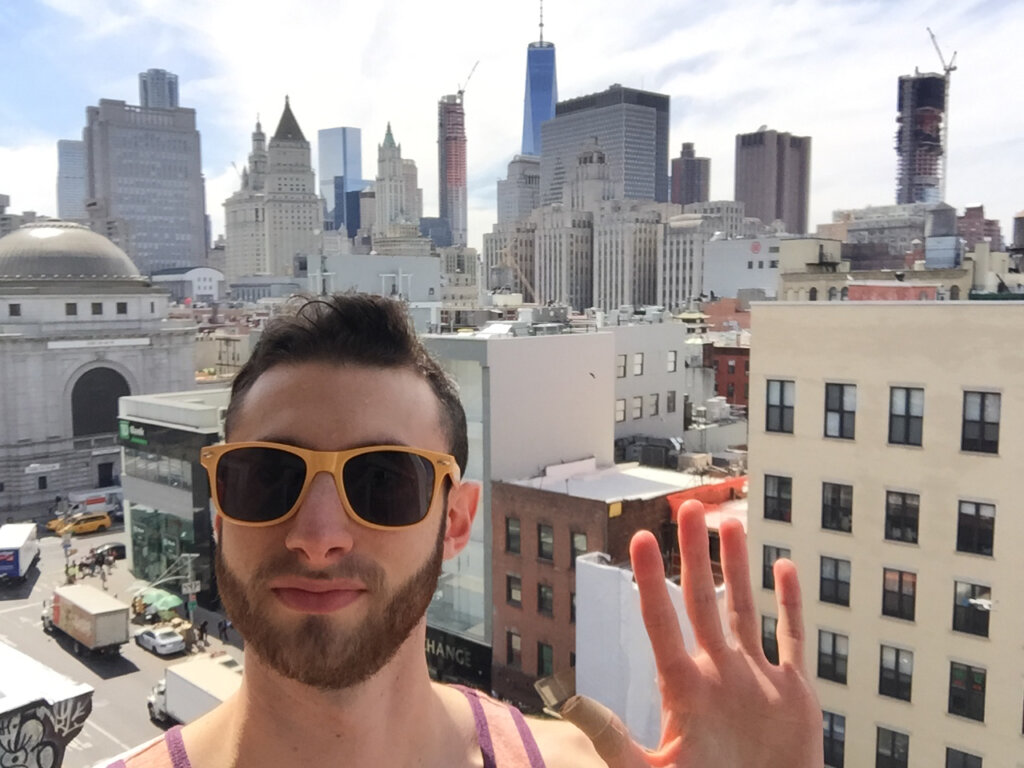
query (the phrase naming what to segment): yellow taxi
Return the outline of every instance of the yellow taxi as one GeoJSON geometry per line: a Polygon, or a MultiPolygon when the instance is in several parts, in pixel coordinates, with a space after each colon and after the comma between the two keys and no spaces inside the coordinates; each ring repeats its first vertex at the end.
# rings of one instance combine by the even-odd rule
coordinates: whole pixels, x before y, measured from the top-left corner
{"type": "Polygon", "coordinates": [[[64,523],[55,529],[59,536],[66,533],[75,534],[83,534],[107,530],[112,526],[112,520],[106,512],[98,513],[81,513],[68,517],[64,523]]]}

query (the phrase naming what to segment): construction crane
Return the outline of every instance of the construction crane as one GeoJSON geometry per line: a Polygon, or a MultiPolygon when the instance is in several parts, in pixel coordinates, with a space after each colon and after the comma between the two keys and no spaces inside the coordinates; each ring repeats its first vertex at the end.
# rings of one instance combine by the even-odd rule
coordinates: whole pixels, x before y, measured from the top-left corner
{"type": "Polygon", "coordinates": [[[478,59],[474,64],[469,73],[469,74],[463,83],[459,85],[457,92],[458,97],[460,104],[462,100],[464,92],[467,86],[479,63],[478,59]]]}
{"type": "Polygon", "coordinates": [[[949,104],[950,74],[957,69],[955,62],[957,54],[955,50],[948,63],[942,52],[935,35],[930,27],[926,27],[943,69],[944,77],[944,87],[943,118],[941,130],[942,144],[942,167],[940,189],[940,198],[942,202],[946,202],[946,193],[948,158],[949,153],[948,138],[949,132],[948,128],[950,111],[949,104]]]}
{"type": "Polygon", "coordinates": [[[501,251],[502,264],[513,269],[519,278],[521,286],[529,291],[532,300],[536,302],[536,293],[532,284],[527,277],[520,265],[517,257],[512,251],[512,247],[510,243],[501,251]]]}

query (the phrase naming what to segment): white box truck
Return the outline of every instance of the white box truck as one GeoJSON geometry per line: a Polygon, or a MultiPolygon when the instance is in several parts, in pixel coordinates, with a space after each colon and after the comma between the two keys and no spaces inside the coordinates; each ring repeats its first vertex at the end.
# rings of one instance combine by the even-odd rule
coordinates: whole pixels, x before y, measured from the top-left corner
{"type": "Polygon", "coordinates": [[[0,582],[9,581],[24,582],[31,567],[37,563],[40,557],[40,549],[37,537],[37,531],[35,523],[11,523],[0,526],[0,582]]]}
{"type": "Polygon", "coordinates": [[[73,640],[75,653],[118,654],[122,645],[129,641],[129,606],[96,587],[84,584],[73,584],[56,587],[51,601],[44,601],[42,619],[44,630],[49,632],[55,629],[61,631],[73,640]]]}
{"type": "Polygon", "coordinates": [[[162,680],[156,683],[147,699],[150,718],[159,723],[176,722],[183,724],[189,723],[211,710],[238,690],[242,676],[242,665],[226,653],[215,655],[205,655],[168,667],[162,680]]]}

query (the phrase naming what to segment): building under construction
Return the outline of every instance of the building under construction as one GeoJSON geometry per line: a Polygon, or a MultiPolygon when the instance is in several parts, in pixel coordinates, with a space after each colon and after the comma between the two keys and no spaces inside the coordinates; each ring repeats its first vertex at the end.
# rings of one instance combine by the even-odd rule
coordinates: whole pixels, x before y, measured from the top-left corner
{"type": "Polygon", "coordinates": [[[946,106],[947,76],[933,73],[900,76],[899,82],[896,148],[898,158],[896,200],[897,204],[934,203],[942,200],[944,141],[943,124],[946,106]]]}

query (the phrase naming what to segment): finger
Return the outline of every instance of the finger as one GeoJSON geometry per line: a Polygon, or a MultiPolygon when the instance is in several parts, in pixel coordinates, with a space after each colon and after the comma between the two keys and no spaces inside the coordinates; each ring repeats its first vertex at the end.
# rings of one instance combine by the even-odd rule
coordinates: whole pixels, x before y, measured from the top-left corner
{"type": "Polygon", "coordinates": [[[679,542],[682,564],[682,578],[683,592],[688,614],[698,643],[710,655],[714,656],[726,648],[711,567],[708,536],[703,505],[694,499],[683,503],[678,516],[679,542]]]}
{"type": "Polygon", "coordinates": [[[679,742],[673,742],[657,752],[647,752],[634,742],[627,728],[613,711],[596,701],[584,696],[576,695],[569,698],[563,705],[559,713],[561,717],[579,728],[591,741],[597,753],[609,768],[646,768],[650,766],[666,766],[672,763],[678,751],[679,742]]]}
{"type": "Polygon", "coordinates": [[[683,692],[689,689],[691,682],[696,680],[697,668],[687,652],[683,640],[676,609],[669,596],[665,581],[665,573],[658,542],[650,531],[639,531],[633,537],[630,544],[631,561],[640,599],[641,611],[647,633],[650,639],[658,672],[665,691],[683,692]]]}
{"type": "Polygon", "coordinates": [[[776,596],[779,612],[777,627],[777,638],[779,653],[780,665],[790,664],[804,672],[804,652],[805,642],[802,612],[801,592],[795,565],[790,560],[780,559],[775,562],[773,571],[776,585],[776,596]]]}
{"type": "Polygon", "coordinates": [[[727,594],[727,605],[732,633],[743,650],[756,657],[763,653],[751,587],[746,539],[742,524],[737,520],[725,520],[720,527],[721,550],[727,594]]]}

